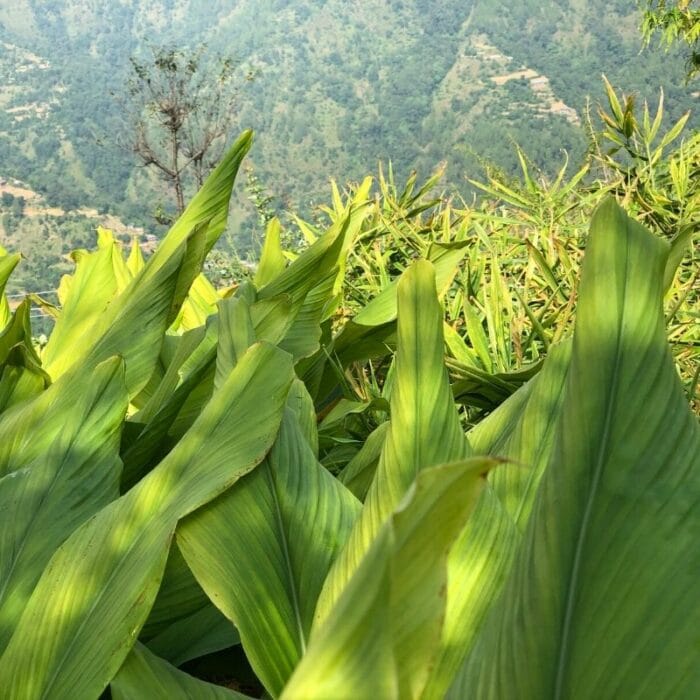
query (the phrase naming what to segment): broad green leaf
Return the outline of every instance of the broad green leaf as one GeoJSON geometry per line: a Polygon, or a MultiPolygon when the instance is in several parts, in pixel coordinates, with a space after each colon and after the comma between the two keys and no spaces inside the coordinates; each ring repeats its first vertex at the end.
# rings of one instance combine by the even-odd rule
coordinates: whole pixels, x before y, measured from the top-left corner
{"type": "Polygon", "coordinates": [[[403,276],[397,287],[398,321],[394,384],[391,393],[391,420],[374,480],[371,485],[360,517],[354,527],[347,544],[336,561],[325,585],[316,616],[321,620],[327,615],[373,541],[384,521],[398,505],[421,469],[438,464],[463,458],[469,451],[452,397],[447,373],[444,366],[443,313],[437,298],[433,265],[426,261],[417,261],[403,276]]]}
{"type": "Polygon", "coordinates": [[[33,345],[31,340],[32,336],[30,320],[30,313],[31,305],[29,299],[24,299],[19,305],[12,316],[9,324],[0,333],[0,367],[8,362],[8,358],[16,347],[21,346],[25,348],[33,357],[33,362],[38,368],[40,365],[40,361],[34,350],[33,345]]]}
{"type": "Polygon", "coordinates": [[[332,310],[339,286],[339,276],[348,247],[354,239],[369,210],[366,205],[351,205],[333,224],[326,233],[294,260],[292,264],[259,290],[257,304],[286,296],[289,302],[288,328],[280,345],[298,359],[312,355],[318,347],[320,335],[318,325],[332,310]]]}
{"type": "MultiPolygon", "coordinates": [[[[92,375],[83,379],[77,398],[69,407],[60,402],[61,383],[48,390],[54,400],[58,393],[60,399],[41,417],[44,422],[53,424],[55,430],[44,433],[49,439],[41,445],[41,452],[33,459],[0,478],[0,510],[3,514],[4,525],[0,532],[0,650],[4,649],[35,585],[53,553],[76,528],[106,505],[118,497],[121,462],[118,454],[121,426],[128,404],[124,383],[122,362],[115,358],[100,365],[92,375]]],[[[9,461],[22,460],[22,456],[9,454],[9,461]]],[[[28,435],[28,439],[39,439],[39,435],[28,435]]],[[[21,443],[15,443],[15,449],[21,449],[21,443]]]]}
{"type": "MultiPolygon", "coordinates": [[[[467,253],[466,242],[449,246],[438,244],[433,244],[428,253],[428,258],[434,265],[437,289],[439,294],[443,294],[451,283],[457,270],[458,265],[467,253]]],[[[397,286],[399,281],[395,280],[356,315],[354,319],[355,324],[370,326],[378,326],[396,319],[397,311],[397,286]]]]}
{"type": "MultiPolygon", "coordinates": [[[[199,273],[205,256],[224,229],[234,180],[241,161],[252,143],[252,133],[244,132],[210,176],[143,268],[115,303],[110,304],[95,323],[82,334],[71,334],[68,342],[62,343],[60,357],[50,354],[46,362],[48,372],[55,378],[74,366],[91,367],[115,353],[125,358],[129,395],[134,396],[145,386],[155,366],[165,330],[176,317],[192,283],[199,273]]],[[[78,294],[73,280],[68,297],[78,294]]]]}
{"type": "Polygon", "coordinates": [[[518,529],[522,531],[529,518],[539,483],[550,457],[562,402],[571,353],[571,343],[567,341],[552,347],[542,370],[500,407],[469,432],[468,436],[474,452],[501,457],[515,465],[496,470],[489,475],[489,483],[518,529]]]}
{"type": "MultiPolygon", "coordinates": [[[[61,308],[68,298],[73,281],[73,276],[66,274],[61,277],[56,291],[58,300],[58,304],[61,308]]],[[[77,261],[76,256],[79,251],[74,251],[71,253],[71,257],[76,263],[77,261]]]]}
{"type": "Polygon", "coordinates": [[[160,353],[158,369],[161,371],[158,382],[153,384],[150,390],[148,398],[131,418],[136,422],[146,424],[151,421],[195,367],[199,366],[205,357],[210,361],[212,352],[216,347],[218,331],[218,318],[213,322],[199,327],[186,332],[181,335],[167,335],[160,353]]]}
{"type": "Polygon", "coordinates": [[[135,236],[132,240],[130,252],[126,262],[127,267],[133,277],[135,277],[143,268],[145,264],[142,251],[137,237],[135,236]]]}
{"type": "Polygon", "coordinates": [[[486,614],[497,599],[512,564],[513,557],[529,518],[539,482],[550,457],[559,414],[570,353],[570,344],[553,348],[541,372],[468,433],[472,449],[476,454],[489,454],[507,462],[489,473],[488,482],[472,515],[450,553],[448,564],[447,604],[440,652],[425,693],[426,698],[443,698],[454,677],[478,636],[486,614]]]}
{"type": "Polygon", "coordinates": [[[103,315],[107,307],[119,294],[118,281],[115,271],[114,259],[118,257],[124,263],[116,242],[107,243],[103,242],[96,251],[77,257],[75,273],[72,277],[68,292],[63,301],[61,311],[42,354],[43,364],[52,377],[57,377],[61,367],[69,367],[76,352],[76,344],[80,342],[81,338],[92,332],[98,319],[103,315]]]}
{"type": "Polygon", "coordinates": [[[286,269],[286,260],[282,251],[280,242],[281,228],[279,220],[275,217],[268,223],[265,234],[265,238],[259,264],[254,279],[254,284],[258,289],[270,283],[286,269]]]}
{"type": "Polygon", "coordinates": [[[116,289],[117,293],[121,293],[129,284],[134,276],[129,269],[127,264],[123,256],[121,243],[116,240],[112,231],[99,226],[97,228],[98,244],[98,248],[106,247],[114,249],[112,257],[113,267],[113,271],[116,282],[116,289]]]}
{"type": "Polygon", "coordinates": [[[344,543],[359,509],[357,500],[318,463],[299,428],[294,414],[289,410],[283,419],[278,437],[267,458],[259,467],[224,494],[182,522],[177,530],[178,545],[200,584],[220,609],[234,622],[251,665],[270,693],[278,696],[305,650],[317,599],[331,563],[344,543]]]}
{"type": "Polygon", "coordinates": [[[199,274],[193,281],[186,298],[183,303],[177,318],[170,329],[179,333],[194,329],[204,324],[208,317],[216,313],[217,309],[217,302],[221,299],[212,285],[203,274],[199,274]]]}
{"type": "MultiPolygon", "coordinates": [[[[122,453],[124,465],[122,490],[127,490],[148,472],[172,447],[175,441],[171,434],[176,417],[189,407],[190,396],[212,376],[216,354],[217,332],[213,324],[206,328],[196,329],[179,337],[178,347],[159,385],[144,408],[133,417],[133,422],[126,422],[122,453]]],[[[186,426],[179,435],[183,434],[196,418],[212,393],[208,390],[202,404],[196,406],[192,416],[187,417],[186,426]]]]}
{"type": "MultiPolygon", "coordinates": [[[[184,250],[167,319],[168,325],[172,324],[177,318],[193,284],[201,272],[207,251],[207,242],[210,229],[208,221],[196,225],[182,244],[184,250]]],[[[163,268],[168,262],[171,256],[165,257],[159,256],[157,250],[146,264],[140,277],[135,278],[135,286],[142,285],[148,280],[159,277],[163,268]]],[[[172,255],[176,255],[176,250],[172,255]]]]}
{"type": "Polygon", "coordinates": [[[252,146],[253,132],[246,129],[231,146],[219,164],[209,176],[202,187],[193,198],[183,213],[168,232],[148,262],[155,261],[155,268],[160,267],[167,259],[171,257],[190,236],[192,231],[204,224],[206,230],[205,243],[203,247],[204,256],[209,252],[225,228],[227,219],[230,199],[234,181],[238,172],[241,162],[252,146]]]}
{"type": "Polygon", "coordinates": [[[5,290],[9,277],[21,259],[21,254],[6,254],[4,250],[0,250],[0,332],[4,329],[9,322],[11,317],[11,313],[7,299],[5,295],[5,290]]]}
{"type": "Polygon", "coordinates": [[[182,401],[180,409],[167,432],[168,438],[174,442],[180,439],[191,427],[208,403],[214,391],[215,375],[216,366],[214,362],[206,362],[206,358],[202,358],[202,363],[187,378],[186,382],[178,389],[178,393],[182,392],[182,401]]]}
{"type": "MultiPolygon", "coordinates": [[[[292,322],[287,295],[249,305],[247,298],[241,295],[218,300],[219,313],[208,321],[206,328],[193,329],[183,335],[157,389],[153,392],[147,404],[134,418],[139,421],[152,421],[153,425],[139,439],[139,452],[155,451],[155,443],[152,437],[156,428],[160,436],[158,441],[167,433],[173,438],[180,436],[191,424],[208,400],[212,392],[255,338],[276,345],[282,338],[292,322]],[[159,416],[156,422],[153,415],[154,409],[159,416]]],[[[128,460],[125,468],[130,469],[128,460]]]]}
{"type": "Polygon", "coordinates": [[[240,636],[232,623],[207,599],[207,604],[192,613],[173,622],[157,635],[147,641],[147,645],[149,649],[174,665],[179,666],[188,661],[240,644],[240,636]]]}
{"type": "MultiPolygon", "coordinates": [[[[125,358],[127,374],[127,385],[131,395],[135,395],[146,383],[157,362],[162,340],[171,316],[175,295],[182,278],[184,266],[188,263],[190,247],[199,248],[202,232],[196,232],[158,271],[151,267],[152,258],[141,273],[115,303],[110,306],[90,334],[96,341],[86,341],[88,352],[76,353],[83,367],[89,367],[106,355],[119,354],[125,358]]],[[[78,366],[75,359],[73,366],[78,366]]]]}
{"type": "MultiPolygon", "coordinates": [[[[119,353],[125,359],[127,384],[131,395],[135,395],[146,383],[156,364],[183,265],[187,258],[187,247],[185,243],[155,274],[150,267],[153,257],[139,276],[134,279],[129,287],[93,321],[92,325],[84,328],[82,332],[72,331],[60,345],[60,351],[46,353],[44,358],[47,371],[54,379],[72,369],[76,371],[89,369],[105,359],[119,353]]],[[[91,294],[88,290],[76,289],[76,279],[67,298],[71,299],[77,294],[91,294]]]]}
{"type": "Polygon", "coordinates": [[[5,365],[0,372],[0,413],[12,406],[34,397],[42,392],[49,385],[49,379],[45,373],[34,364],[32,355],[21,345],[12,350],[5,365]]]}
{"type": "MultiPolygon", "coordinates": [[[[371,359],[388,355],[395,343],[398,280],[394,280],[351,321],[345,324],[328,349],[335,356],[342,367],[347,367],[353,362],[371,359]]],[[[429,247],[428,254],[435,267],[437,288],[440,295],[446,292],[452,282],[459,262],[466,253],[465,243],[454,245],[433,244],[429,247]]],[[[318,399],[325,399],[328,393],[336,383],[333,368],[327,366],[322,370],[318,367],[314,368],[318,375],[315,394],[318,399]]]]}
{"type": "Polygon", "coordinates": [[[161,579],[171,541],[178,520],[215,498],[262,461],[275,437],[293,374],[290,357],[283,352],[264,344],[256,344],[246,353],[187,434],[159,465],[126,494],[79,527],[52,557],[25,609],[12,638],[0,661],[0,686],[8,699],[27,697],[97,697],[113,677],[130,650],[150,610],[161,579]]]}
{"type": "Polygon", "coordinates": [[[244,298],[231,298],[219,302],[218,325],[218,339],[214,385],[216,390],[220,387],[232,369],[256,339],[249,306],[244,298]]]}
{"type": "Polygon", "coordinates": [[[321,337],[321,324],[325,309],[332,297],[333,288],[337,273],[337,268],[332,268],[326,276],[314,287],[309,291],[300,307],[292,324],[279,344],[280,347],[290,353],[297,359],[311,356],[319,347],[319,341],[321,337]]]}
{"type": "Polygon", "coordinates": [[[314,457],[318,458],[318,442],[317,417],[313,401],[305,385],[300,379],[296,378],[293,383],[288,396],[287,404],[290,409],[295,415],[302,434],[311,448],[314,457]]]}
{"type": "Polygon", "coordinates": [[[256,335],[261,340],[277,345],[287,333],[294,320],[291,297],[285,293],[275,297],[253,302],[250,306],[250,311],[256,335]]]}
{"type": "Polygon", "coordinates": [[[0,412],[39,394],[50,384],[50,378],[42,368],[32,340],[32,334],[30,322],[30,301],[26,298],[16,309],[9,322],[0,333],[0,412]]]}
{"type": "Polygon", "coordinates": [[[350,206],[341,218],[335,221],[328,231],[300,255],[283,271],[259,290],[259,299],[267,299],[284,294],[290,295],[293,309],[297,309],[310,291],[322,281],[335,267],[337,275],[349,246],[354,239],[369,211],[366,205],[350,206]]]}
{"type": "Polygon", "coordinates": [[[363,501],[374,478],[390,422],[384,422],[369,435],[359,451],[338,476],[339,480],[359,499],[363,501]]]}
{"type": "MultiPolygon", "coordinates": [[[[176,391],[162,406],[153,427],[162,437],[167,435],[170,440],[176,440],[190,427],[210,398],[213,392],[254,338],[248,304],[246,297],[238,296],[219,301],[220,313],[210,319],[203,340],[177,370],[179,381],[176,391]]],[[[266,329],[258,339],[267,341],[279,339],[273,329],[266,329]]],[[[150,434],[145,433],[140,440],[146,450],[153,444],[150,434]]]]}
{"type": "Polygon", "coordinates": [[[666,342],[662,308],[663,283],[668,246],[629,218],[609,199],[595,213],[584,263],[572,355],[554,448],[512,571],[501,598],[491,611],[484,633],[454,691],[456,697],[590,698],[621,697],[639,698],[694,697],[700,694],[700,673],[695,652],[699,644],[697,583],[700,555],[696,544],[700,526],[700,428],[689,410],[666,342]]]}
{"type": "Polygon", "coordinates": [[[495,466],[495,462],[481,458],[423,471],[417,477],[412,507],[399,508],[392,519],[395,532],[395,546],[391,595],[393,646],[396,655],[400,697],[417,697],[421,695],[438,654],[445,614],[448,554],[474,506],[484,483],[487,471],[495,466]]]}
{"type": "Polygon", "coordinates": [[[193,677],[179,670],[154,654],[138,642],[131,651],[110,686],[112,700],[249,700],[247,696],[220,686],[211,684],[193,677]]]}
{"type": "Polygon", "coordinates": [[[390,592],[391,588],[390,563],[393,548],[392,531],[387,528],[376,537],[369,554],[364,558],[351,581],[324,624],[315,634],[310,646],[281,696],[282,700],[307,700],[332,698],[336,700],[355,700],[359,698],[379,698],[389,700],[398,697],[398,685],[395,656],[392,646],[390,592]]]}
{"type": "Polygon", "coordinates": [[[174,440],[179,439],[192,425],[208,402],[214,390],[214,383],[216,372],[216,355],[218,347],[218,316],[214,316],[207,326],[203,340],[182,365],[179,372],[180,376],[180,382],[177,389],[179,396],[180,408],[168,431],[168,436],[174,440]]]}
{"type": "Polygon", "coordinates": [[[446,566],[449,549],[463,527],[484,483],[483,475],[494,463],[486,459],[474,459],[422,470],[396,510],[383,525],[333,608],[323,622],[315,622],[308,650],[281,696],[286,700],[300,698],[418,698],[427,680],[440,637],[445,605],[446,566]]]}
{"type": "Polygon", "coordinates": [[[195,579],[178,548],[173,546],[170,552],[159,591],[147,620],[142,629],[140,638],[152,651],[171,663],[178,665],[190,659],[241,643],[239,635],[230,621],[225,618],[211,602],[195,579]]]}
{"type": "MultiPolygon", "coordinates": [[[[187,617],[201,609],[209,600],[187,565],[177,546],[172,546],[170,550],[160,586],[155,600],[140,634],[140,639],[146,643],[171,626],[174,622],[187,617]]],[[[163,656],[169,661],[169,656],[163,656]]]]}
{"type": "MultiPolygon", "coordinates": [[[[76,427],[66,416],[76,407],[83,404],[92,378],[87,376],[78,379],[66,378],[57,382],[31,400],[11,407],[0,416],[0,477],[26,468],[45,457],[50,445],[59,440],[65,428],[76,427]]],[[[0,354],[3,349],[2,340],[7,336],[3,335],[0,338],[0,354]]],[[[101,377],[102,369],[92,377],[101,377]]]]}

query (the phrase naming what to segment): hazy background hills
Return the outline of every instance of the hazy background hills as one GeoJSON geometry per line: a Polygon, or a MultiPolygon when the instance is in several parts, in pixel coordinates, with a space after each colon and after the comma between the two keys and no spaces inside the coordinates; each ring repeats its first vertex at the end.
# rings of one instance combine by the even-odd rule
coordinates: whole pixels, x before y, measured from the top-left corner
{"type": "MultiPolygon", "coordinates": [[[[480,155],[509,171],[516,166],[512,141],[520,143],[534,162],[550,172],[561,163],[563,148],[575,159],[583,154],[588,105],[602,99],[602,72],[613,84],[655,102],[663,85],[669,119],[695,105],[699,94],[684,83],[683,58],[641,48],[636,4],[619,0],[521,0],[517,3],[486,0],[219,0],[0,0],[0,177],[14,179],[42,194],[42,229],[25,227],[21,244],[34,249],[41,241],[51,256],[85,238],[96,210],[113,213],[121,222],[152,226],[151,212],[159,202],[168,203],[168,194],[116,144],[121,118],[119,102],[110,93],[121,91],[129,69],[129,56],[144,51],[147,44],[195,46],[206,40],[211,50],[235,55],[244,70],[256,69],[258,77],[252,83],[242,82],[237,123],[256,130],[256,145],[250,161],[264,187],[275,196],[274,205],[308,211],[311,203],[326,198],[329,177],[349,181],[376,169],[377,162],[391,160],[402,178],[414,167],[426,176],[440,161],[448,161],[447,182],[466,192],[466,177],[478,174],[480,155]]],[[[240,201],[237,231],[244,248],[255,223],[254,210],[240,201]]],[[[5,239],[19,231],[3,222],[5,239]]]]}

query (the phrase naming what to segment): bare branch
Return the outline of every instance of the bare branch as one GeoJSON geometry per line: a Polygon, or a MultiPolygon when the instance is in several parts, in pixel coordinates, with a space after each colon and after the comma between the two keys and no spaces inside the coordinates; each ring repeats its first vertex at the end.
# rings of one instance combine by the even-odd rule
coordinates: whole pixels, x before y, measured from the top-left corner
{"type": "Polygon", "coordinates": [[[222,149],[235,120],[238,85],[248,81],[253,72],[244,70],[229,56],[207,56],[205,44],[193,51],[185,51],[172,47],[151,47],[148,59],[130,58],[133,73],[126,86],[130,115],[128,119],[131,131],[129,147],[145,167],[152,167],[158,171],[172,189],[178,210],[184,209],[184,191],[193,184],[200,186],[222,149]]]}

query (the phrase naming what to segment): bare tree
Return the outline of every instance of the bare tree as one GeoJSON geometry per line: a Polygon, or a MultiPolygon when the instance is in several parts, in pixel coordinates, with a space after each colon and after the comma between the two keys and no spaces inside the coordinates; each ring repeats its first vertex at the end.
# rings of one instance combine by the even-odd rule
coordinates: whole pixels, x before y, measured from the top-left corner
{"type": "MultiPolygon", "coordinates": [[[[139,159],[143,166],[155,168],[172,189],[178,214],[185,209],[185,192],[188,181],[199,187],[220,156],[235,118],[235,109],[240,84],[238,67],[230,57],[208,56],[206,46],[202,46],[193,51],[183,50],[170,47],[151,48],[148,59],[131,58],[132,72],[127,84],[127,146],[139,159]]],[[[243,76],[245,80],[253,80],[253,73],[249,72],[243,76]]]]}

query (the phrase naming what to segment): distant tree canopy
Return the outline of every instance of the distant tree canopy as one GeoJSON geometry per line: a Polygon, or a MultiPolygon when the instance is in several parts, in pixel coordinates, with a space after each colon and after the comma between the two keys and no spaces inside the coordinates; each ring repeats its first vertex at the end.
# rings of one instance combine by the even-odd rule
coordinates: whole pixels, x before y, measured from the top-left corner
{"type": "Polygon", "coordinates": [[[4,210],[9,211],[15,218],[19,219],[23,217],[26,203],[25,198],[21,196],[17,197],[8,192],[3,192],[0,198],[0,204],[4,210]]]}
{"type": "Polygon", "coordinates": [[[668,2],[664,0],[646,0],[646,6],[643,17],[642,30],[645,41],[647,45],[655,35],[660,35],[660,43],[669,47],[677,43],[685,43],[691,51],[687,63],[688,77],[693,77],[700,73],[700,4],[691,0],[677,0],[677,2],[668,2]]]}
{"type": "MultiPolygon", "coordinates": [[[[85,13],[74,13],[75,3],[62,0],[30,0],[18,12],[4,13],[0,34],[0,84],[8,86],[0,114],[0,176],[14,175],[42,195],[46,203],[63,209],[96,208],[155,231],[153,211],[160,208],[164,226],[176,213],[175,179],[180,178],[185,202],[218,154],[218,146],[245,126],[258,134],[251,161],[261,183],[276,197],[278,215],[288,207],[309,218],[326,191],[327,179],[357,181],[379,161],[391,160],[397,176],[406,177],[412,170],[427,172],[445,158],[448,162],[446,177],[459,193],[472,196],[467,178],[478,177],[488,161],[514,176],[519,170],[512,141],[522,145],[535,164],[554,178],[565,148],[573,163],[583,158],[587,145],[585,129],[548,108],[554,99],[576,110],[582,122],[603,94],[598,76],[604,71],[613,84],[650,101],[662,85],[667,118],[676,120],[695,104],[686,84],[682,52],[658,50],[657,40],[640,56],[638,24],[648,0],[590,0],[584,4],[552,0],[522,0],[503,11],[502,0],[395,0],[373,3],[348,3],[343,0],[237,0],[233,14],[228,3],[145,2],[85,2],[85,13]],[[204,157],[192,160],[178,146],[178,168],[170,168],[171,147],[148,102],[147,84],[140,98],[129,94],[128,79],[139,80],[129,56],[134,56],[147,75],[166,79],[173,63],[187,67],[189,57],[206,40],[195,74],[181,72],[190,88],[205,77],[223,112],[235,122],[204,157]],[[133,154],[135,123],[150,121],[148,145],[176,178],[133,154]],[[497,85],[492,78],[528,67],[549,80],[551,99],[518,79],[497,85]],[[234,52],[229,81],[219,82],[219,56],[234,52]],[[246,82],[249,68],[262,70],[252,85],[246,82]],[[39,68],[27,52],[46,61],[39,68]],[[154,8],[179,8],[165,15],[154,8]]],[[[237,215],[232,218],[231,235],[243,249],[256,227],[256,213],[238,192],[235,196],[237,215]]],[[[700,114],[693,110],[688,126],[699,126],[700,114]]],[[[217,104],[199,99],[199,109],[217,104]]]]}

